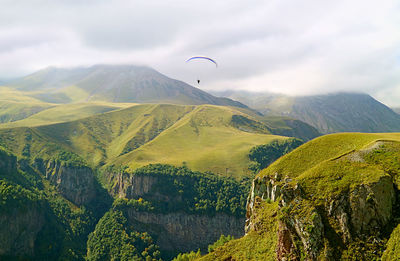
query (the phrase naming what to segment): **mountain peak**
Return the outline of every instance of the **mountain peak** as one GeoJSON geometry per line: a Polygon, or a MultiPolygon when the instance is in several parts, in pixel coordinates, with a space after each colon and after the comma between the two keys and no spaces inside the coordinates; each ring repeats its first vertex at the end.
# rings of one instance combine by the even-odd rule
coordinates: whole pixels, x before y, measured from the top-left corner
{"type": "Polygon", "coordinates": [[[55,67],[49,67],[9,83],[9,86],[13,87],[22,91],[34,91],[38,94],[34,97],[47,102],[58,103],[66,103],[88,101],[125,102],[140,103],[159,103],[188,104],[192,105],[203,104],[225,105],[243,107],[248,107],[240,103],[224,98],[219,98],[185,83],[168,77],[149,67],[133,65],[115,65],[100,64],[87,67],[61,68],[55,67]]]}

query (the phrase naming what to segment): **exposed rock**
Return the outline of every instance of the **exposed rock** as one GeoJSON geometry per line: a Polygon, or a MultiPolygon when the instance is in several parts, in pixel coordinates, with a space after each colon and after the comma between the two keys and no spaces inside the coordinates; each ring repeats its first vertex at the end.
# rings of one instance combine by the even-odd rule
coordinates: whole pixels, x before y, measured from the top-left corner
{"type": "Polygon", "coordinates": [[[296,256],[295,252],[296,248],[293,237],[292,238],[292,233],[289,229],[284,222],[279,222],[278,235],[278,241],[276,253],[277,253],[277,259],[280,260],[299,260],[296,256]]]}
{"type": "Polygon", "coordinates": [[[81,166],[68,166],[58,162],[50,161],[47,163],[45,176],[57,189],[63,196],[72,202],[78,205],[83,205],[87,204],[93,200],[96,195],[94,176],[93,171],[89,167],[81,166]]]}
{"type": "MultiPolygon", "coordinates": [[[[151,192],[152,186],[157,183],[158,179],[156,177],[148,175],[132,175],[124,173],[119,173],[114,175],[116,179],[114,183],[115,184],[112,189],[111,193],[115,196],[119,196],[121,198],[126,198],[130,199],[139,197],[151,192]]],[[[109,174],[109,176],[111,175],[113,174],[109,174]]]]}
{"type": "Polygon", "coordinates": [[[244,235],[243,227],[244,219],[235,217],[220,213],[213,216],[194,214],[189,214],[180,212],[164,214],[159,213],[139,212],[133,209],[127,210],[129,222],[133,224],[135,228],[140,231],[145,231],[157,235],[156,242],[162,250],[177,250],[184,252],[195,250],[199,248],[204,248],[220,238],[221,234],[227,235],[231,235],[238,238],[244,235]]]}
{"type": "MultiPolygon", "coordinates": [[[[269,177],[258,177],[254,179],[247,204],[245,232],[257,231],[260,226],[254,223],[257,218],[256,208],[265,200],[275,201],[280,199],[279,206],[284,207],[289,211],[279,222],[277,250],[277,260],[296,260],[300,258],[295,245],[296,238],[302,242],[302,250],[306,256],[306,260],[318,260],[325,245],[325,229],[322,216],[328,217],[333,223],[333,229],[342,239],[345,244],[353,241],[358,238],[377,237],[392,218],[392,209],[395,202],[395,193],[391,177],[383,174],[378,181],[359,185],[333,199],[327,197],[325,206],[317,211],[310,198],[303,190],[299,184],[289,184],[289,179],[285,178],[282,184],[269,177]]],[[[331,253],[322,254],[328,259],[331,253]]]]}
{"type": "Polygon", "coordinates": [[[368,185],[362,185],[356,188],[350,193],[350,197],[351,219],[352,226],[356,235],[371,235],[381,230],[389,221],[392,217],[392,207],[395,201],[395,195],[394,190],[390,176],[382,176],[378,182],[368,185]]]}
{"type": "MultiPolygon", "coordinates": [[[[250,231],[251,227],[254,227],[254,224],[251,223],[251,218],[254,212],[254,207],[258,200],[268,200],[275,201],[279,198],[281,193],[281,189],[279,185],[276,185],[277,181],[265,175],[263,178],[258,177],[254,179],[252,185],[251,190],[249,196],[247,200],[246,209],[246,218],[245,229],[246,233],[250,231]]],[[[280,175],[276,173],[275,176],[276,178],[280,179],[280,175]]]]}
{"type": "Polygon", "coordinates": [[[37,239],[37,235],[44,225],[45,220],[44,215],[36,205],[29,205],[24,208],[14,208],[9,212],[0,211],[0,256],[9,256],[30,257],[34,255],[35,241],[37,239]]]}

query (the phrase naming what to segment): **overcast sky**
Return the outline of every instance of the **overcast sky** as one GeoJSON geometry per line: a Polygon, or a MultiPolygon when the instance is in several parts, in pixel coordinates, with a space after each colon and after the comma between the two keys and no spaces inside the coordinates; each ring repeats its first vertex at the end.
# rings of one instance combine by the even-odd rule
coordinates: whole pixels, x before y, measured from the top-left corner
{"type": "Polygon", "coordinates": [[[177,0],[139,0],[0,0],[0,78],[6,78],[20,76],[51,65],[60,66],[87,66],[100,63],[147,65],[170,77],[182,80],[203,89],[239,89],[253,91],[266,91],[300,95],[338,91],[351,91],[366,92],[389,105],[400,106],[400,0],[300,0],[250,0],[226,1],[204,0],[199,1],[177,0]],[[204,55],[214,58],[219,64],[218,68],[207,62],[184,63],[186,59],[195,55],[204,55]],[[195,84],[197,78],[201,78],[201,85],[195,84]]]}

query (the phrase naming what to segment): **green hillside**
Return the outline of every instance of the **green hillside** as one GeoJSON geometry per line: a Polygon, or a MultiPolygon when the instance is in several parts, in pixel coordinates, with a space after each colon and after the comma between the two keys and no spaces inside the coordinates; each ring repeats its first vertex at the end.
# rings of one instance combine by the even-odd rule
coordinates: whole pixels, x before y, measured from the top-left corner
{"type": "MultiPolygon", "coordinates": [[[[208,170],[221,175],[231,175],[237,177],[250,174],[248,168],[249,161],[247,154],[253,146],[267,143],[274,139],[284,139],[280,136],[271,135],[268,126],[249,115],[232,107],[227,107],[207,105],[191,106],[146,104],[95,115],[87,118],[68,122],[32,127],[25,127],[5,129],[0,130],[0,143],[18,155],[43,156],[60,148],[67,151],[71,151],[79,155],[90,165],[94,167],[113,165],[126,165],[133,169],[152,163],[166,163],[178,165],[184,164],[193,169],[204,171],[208,170]]],[[[76,105],[76,111],[82,111],[81,105],[76,105]]],[[[40,121],[39,114],[31,118],[40,121]]],[[[74,114],[74,108],[67,107],[70,112],[74,114]]],[[[35,123],[30,118],[24,122],[35,123]]],[[[56,111],[59,107],[50,109],[56,111]]]]}
{"type": "Polygon", "coordinates": [[[5,87],[0,87],[0,124],[20,120],[26,118],[39,112],[54,106],[54,104],[46,103],[31,97],[27,95],[22,92],[5,87]]]}
{"type": "MultiPolygon", "coordinates": [[[[36,113],[31,109],[32,115],[25,117],[19,120],[15,119],[11,121],[6,123],[0,124],[0,128],[28,127],[38,126],[70,121],[88,117],[93,115],[128,107],[132,106],[135,104],[127,103],[114,103],[89,102],[85,103],[61,104],[62,105],[55,104],[52,106],[47,108],[45,107],[40,111],[36,113]]],[[[21,111],[20,107],[13,110],[15,111],[14,115],[17,114],[17,111],[21,111]]],[[[24,104],[20,106],[27,106],[28,104],[24,103],[24,104]]],[[[5,107],[10,108],[8,103],[5,107]]]]}
{"type": "Polygon", "coordinates": [[[253,184],[248,203],[246,224],[247,234],[242,238],[229,242],[212,253],[201,258],[201,260],[272,260],[292,257],[292,258],[316,260],[378,260],[382,257],[386,260],[399,255],[395,241],[398,237],[398,229],[394,230],[399,224],[398,190],[400,183],[400,133],[369,134],[355,133],[343,133],[319,137],[303,145],[279,159],[258,174],[253,184]],[[272,194],[270,186],[274,187],[272,194]]]}

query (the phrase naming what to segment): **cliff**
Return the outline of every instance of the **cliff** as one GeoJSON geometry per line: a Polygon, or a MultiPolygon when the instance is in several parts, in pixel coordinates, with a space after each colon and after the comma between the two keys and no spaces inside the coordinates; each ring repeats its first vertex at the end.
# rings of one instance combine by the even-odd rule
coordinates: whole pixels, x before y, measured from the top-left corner
{"type": "Polygon", "coordinates": [[[35,244],[38,234],[41,230],[45,222],[45,216],[40,207],[34,204],[27,204],[24,208],[19,207],[10,209],[8,211],[0,210],[0,257],[15,256],[16,252],[19,257],[32,257],[35,253],[35,244]]]}
{"type": "Polygon", "coordinates": [[[135,203],[135,207],[128,205],[123,208],[128,221],[137,231],[150,233],[161,250],[186,252],[200,248],[204,249],[219,238],[221,234],[239,237],[244,234],[244,197],[242,204],[238,201],[246,194],[238,182],[227,178],[219,178],[209,174],[192,172],[186,168],[177,168],[166,165],[153,165],[143,170],[139,169],[134,173],[105,173],[109,184],[113,184],[110,190],[112,195],[123,199],[127,202],[132,199],[135,203]],[[151,209],[140,208],[140,201],[151,205],[151,209]],[[229,202],[237,202],[233,211],[229,202]]]}
{"type": "Polygon", "coordinates": [[[64,197],[72,202],[77,205],[86,205],[94,199],[96,195],[95,182],[95,178],[92,169],[88,167],[84,166],[76,166],[70,165],[52,160],[49,160],[45,166],[45,176],[57,189],[64,197]]]}
{"type": "Polygon", "coordinates": [[[222,234],[227,235],[231,235],[237,238],[243,236],[244,232],[243,230],[244,218],[239,218],[227,215],[228,214],[219,213],[214,216],[203,215],[199,214],[188,214],[183,212],[169,213],[164,214],[138,211],[130,208],[127,212],[128,221],[140,232],[146,232],[155,235],[156,243],[161,250],[185,252],[201,249],[206,249],[208,245],[219,239],[222,234]]]}
{"type": "Polygon", "coordinates": [[[228,243],[211,254],[205,256],[200,260],[240,260],[244,258],[251,260],[381,260],[393,260],[400,256],[397,246],[399,217],[399,204],[400,145],[395,134],[390,139],[381,139],[390,135],[339,134],[321,137],[298,148],[259,173],[253,181],[246,208],[245,237],[228,243]],[[338,140],[342,141],[339,147],[338,140]]]}

